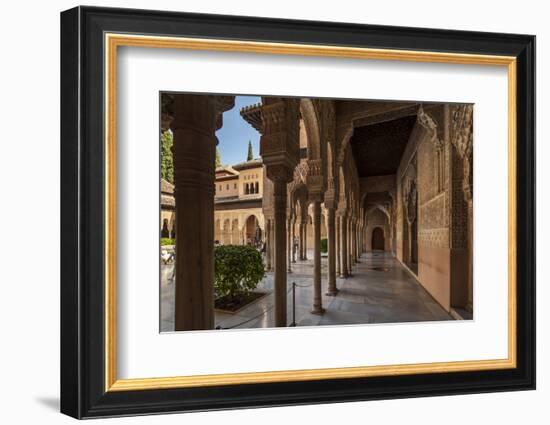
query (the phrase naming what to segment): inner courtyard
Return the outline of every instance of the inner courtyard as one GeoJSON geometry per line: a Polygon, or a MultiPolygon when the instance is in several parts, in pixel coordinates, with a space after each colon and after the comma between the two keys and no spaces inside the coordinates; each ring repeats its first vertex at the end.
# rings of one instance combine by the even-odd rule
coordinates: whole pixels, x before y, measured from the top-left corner
{"type": "Polygon", "coordinates": [[[168,331],[413,322],[466,319],[473,318],[472,251],[473,175],[472,123],[473,105],[461,104],[264,97],[235,111],[235,97],[163,93],[162,102],[161,138],[171,135],[172,176],[160,179],[160,235],[162,239],[160,269],[160,331],[168,331]],[[214,251],[218,246],[250,246],[260,252],[265,275],[257,285],[255,299],[232,312],[215,307],[214,251]],[[259,156],[254,158],[250,141],[247,159],[227,166],[217,162],[217,145],[225,142],[218,133],[230,111],[259,134],[259,156]]]}

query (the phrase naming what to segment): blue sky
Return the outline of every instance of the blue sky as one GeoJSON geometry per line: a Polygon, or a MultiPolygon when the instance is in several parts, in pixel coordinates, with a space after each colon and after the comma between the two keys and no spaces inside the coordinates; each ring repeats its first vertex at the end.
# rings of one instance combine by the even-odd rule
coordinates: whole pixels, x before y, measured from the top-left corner
{"type": "Polygon", "coordinates": [[[223,114],[223,127],[215,133],[219,141],[218,146],[221,157],[221,161],[223,165],[232,165],[241,162],[246,161],[248,149],[248,140],[252,142],[254,157],[259,157],[259,144],[260,134],[240,116],[240,110],[245,106],[256,104],[261,102],[261,97],[255,96],[235,96],[235,106],[230,110],[223,114]]]}

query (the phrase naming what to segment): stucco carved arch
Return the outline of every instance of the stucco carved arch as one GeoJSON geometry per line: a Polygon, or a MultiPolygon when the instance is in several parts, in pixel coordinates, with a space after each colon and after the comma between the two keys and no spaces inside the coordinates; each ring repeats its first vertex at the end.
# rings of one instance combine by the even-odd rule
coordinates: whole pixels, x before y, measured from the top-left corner
{"type": "Polygon", "coordinates": [[[386,217],[389,225],[391,222],[391,216],[388,210],[383,205],[377,204],[376,205],[372,205],[367,208],[365,216],[367,218],[367,222],[369,216],[372,212],[376,210],[380,210],[386,217]]]}
{"type": "Polygon", "coordinates": [[[347,149],[349,145],[350,140],[353,134],[354,130],[353,122],[350,120],[342,124],[339,125],[336,130],[336,139],[337,151],[336,160],[338,165],[341,165],[344,161],[347,149]]]}
{"type": "Polygon", "coordinates": [[[263,215],[258,215],[255,213],[247,213],[244,217],[243,221],[242,222],[241,230],[245,231],[248,219],[253,216],[256,218],[258,225],[259,228],[263,231],[265,227],[264,218],[263,220],[263,215]]]}
{"type": "Polygon", "coordinates": [[[306,98],[300,100],[300,111],[307,136],[307,174],[306,183],[311,193],[317,196],[325,191],[327,178],[326,165],[326,138],[322,138],[322,128],[321,115],[319,110],[320,105],[311,99],[306,98]]]}
{"type": "Polygon", "coordinates": [[[321,140],[321,132],[319,119],[319,115],[312,100],[307,98],[305,98],[300,100],[300,111],[307,135],[308,145],[308,159],[322,159],[321,140]]]}

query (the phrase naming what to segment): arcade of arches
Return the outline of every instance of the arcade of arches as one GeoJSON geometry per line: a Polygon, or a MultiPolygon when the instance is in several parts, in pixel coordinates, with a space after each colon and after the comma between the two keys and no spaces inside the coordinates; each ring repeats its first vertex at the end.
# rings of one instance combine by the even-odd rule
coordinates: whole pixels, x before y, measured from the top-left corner
{"type": "MultiPolygon", "coordinates": [[[[243,108],[240,116],[260,134],[260,157],[252,168],[242,165],[239,175],[246,171],[257,174],[253,181],[225,183],[221,190],[234,190],[233,198],[249,198],[250,208],[234,209],[229,198],[225,209],[218,182],[221,178],[233,182],[230,170],[214,170],[214,158],[217,141],[215,133],[223,124],[223,113],[234,107],[234,98],[230,96],[163,94],[162,130],[171,129],[174,137],[174,216],[172,232],[177,240],[175,260],[175,330],[211,329],[215,327],[213,292],[213,243],[265,243],[265,267],[272,277],[273,326],[288,326],[288,290],[294,268],[306,263],[312,266],[308,279],[311,283],[310,313],[319,315],[328,314],[326,298],[338,299],[347,279],[359,279],[364,271],[381,259],[402,271],[451,318],[471,318],[473,302],[472,277],[472,105],[456,104],[262,97],[261,103],[243,108]],[[321,259],[321,241],[328,238],[328,257],[321,259]]],[[[366,289],[371,284],[366,276],[361,283],[366,289]]]]}

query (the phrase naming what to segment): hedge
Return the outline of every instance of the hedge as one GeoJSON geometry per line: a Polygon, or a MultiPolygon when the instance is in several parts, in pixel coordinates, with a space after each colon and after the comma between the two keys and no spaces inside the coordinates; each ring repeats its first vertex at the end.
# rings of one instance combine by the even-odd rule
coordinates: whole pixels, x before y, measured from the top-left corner
{"type": "Polygon", "coordinates": [[[161,246],[171,245],[175,245],[175,239],[171,238],[161,238],[161,246]]]}

